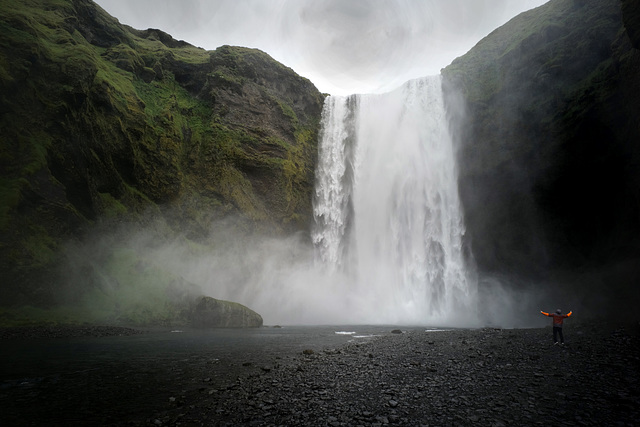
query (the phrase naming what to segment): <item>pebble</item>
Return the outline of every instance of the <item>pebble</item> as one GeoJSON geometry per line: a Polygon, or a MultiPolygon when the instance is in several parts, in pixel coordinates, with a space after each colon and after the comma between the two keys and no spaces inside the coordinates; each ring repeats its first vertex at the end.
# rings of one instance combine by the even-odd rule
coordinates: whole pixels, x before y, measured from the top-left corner
{"type": "MultiPolygon", "coordinates": [[[[207,363],[210,357],[199,353],[187,361],[147,360],[144,366],[132,366],[130,372],[121,372],[122,380],[111,375],[112,383],[105,382],[104,396],[115,395],[125,386],[157,396],[155,407],[126,407],[127,419],[102,419],[101,425],[235,426],[240,425],[273,426],[283,425],[330,426],[438,426],[461,425],[503,426],[540,424],[597,426],[606,425],[633,426],[640,417],[640,343],[638,326],[605,328],[587,324],[579,327],[566,327],[567,346],[553,346],[551,328],[504,330],[493,328],[470,330],[453,330],[431,333],[418,329],[386,334],[366,341],[331,349],[309,349],[275,360],[265,357],[250,363],[245,361],[207,363]],[[156,369],[155,384],[136,383],[136,375],[143,369],[156,369]]],[[[82,401],[83,390],[66,390],[62,392],[70,400],[82,401]]],[[[25,399],[30,396],[27,388],[14,387],[3,393],[15,400],[15,391],[20,391],[25,399]]],[[[58,385],[51,383],[51,389],[60,392],[58,385]]]]}
{"type": "Polygon", "coordinates": [[[640,416],[640,360],[638,333],[618,330],[613,332],[593,330],[591,335],[580,330],[573,332],[568,328],[565,334],[574,340],[563,348],[552,345],[550,328],[513,330],[492,329],[454,330],[432,334],[416,330],[398,334],[393,332],[363,344],[349,344],[343,348],[324,351],[306,351],[290,364],[282,364],[251,378],[239,387],[194,403],[193,409],[186,413],[178,422],[196,425],[204,420],[220,426],[242,425],[253,419],[255,425],[364,426],[408,425],[483,425],[499,427],[514,425],[531,425],[543,421],[561,425],[634,425],[640,416]],[[258,406],[247,404],[256,393],[262,393],[269,401],[258,406]]]}

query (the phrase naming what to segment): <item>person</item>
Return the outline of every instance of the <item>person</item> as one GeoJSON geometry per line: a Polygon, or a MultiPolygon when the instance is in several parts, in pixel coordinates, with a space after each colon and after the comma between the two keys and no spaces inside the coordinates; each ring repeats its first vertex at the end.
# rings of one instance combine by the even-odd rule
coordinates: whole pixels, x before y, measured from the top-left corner
{"type": "Polygon", "coordinates": [[[572,311],[565,315],[561,311],[560,309],[557,309],[555,313],[549,313],[542,311],[540,312],[544,315],[553,318],[553,333],[554,345],[558,345],[558,338],[559,336],[561,345],[564,345],[564,340],[562,326],[563,328],[563,320],[571,316],[572,315],[572,311]]]}

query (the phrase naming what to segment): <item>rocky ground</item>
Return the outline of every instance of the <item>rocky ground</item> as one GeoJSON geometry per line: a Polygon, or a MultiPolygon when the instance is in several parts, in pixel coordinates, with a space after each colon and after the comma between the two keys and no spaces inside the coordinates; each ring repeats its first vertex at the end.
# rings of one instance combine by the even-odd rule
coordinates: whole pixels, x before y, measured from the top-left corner
{"type": "Polygon", "coordinates": [[[294,354],[247,355],[233,361],[215,359],[206,354],[193,354],[186,360],[147,360],[142,363],[115,364],[101,367],[100,374],[77,373],[76,388],[61,388],[52,378],[30,389],[3,386],[0,403],[3,407],[12,399],[12,407],[3,409],[7,422],[37,425],[135,425],[230,426],[241,425],[382,426],[386,425],[435,426],[463,425],[500,426],[520,425],[634,426],[640,419],[640,346],[638,324],[612,326],[574,323],[566,327],[566,346],[553,346],[550,328],[509,330],[489,329],[428,332],[423,329],[411,329],[349,344],[336,348],[313,348],[294,354]]]}

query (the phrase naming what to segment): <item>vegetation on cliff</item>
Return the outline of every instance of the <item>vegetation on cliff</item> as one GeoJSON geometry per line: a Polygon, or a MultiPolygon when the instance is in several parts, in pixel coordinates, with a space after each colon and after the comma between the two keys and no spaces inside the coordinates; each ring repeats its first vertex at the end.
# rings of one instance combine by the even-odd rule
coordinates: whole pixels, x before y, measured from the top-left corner
{"type": "Polygon", "coordinates": [[[554,271],[567,270],[583,272],[585,281],[596,281],[600,289],[615,284],[630,290],[640,274],[637,267],[640,256],[640,129],[640,80],[640,52],[630,37],[638,37],[637,2],[612,0],[552,0],[545,5],[520,15],[490,34],[465,55],[457,59],[442,71],[447,83],[449,110],[464,124],[458,135],[458,149],[461,197],[466,213],[467,226],[476,259],[482,271],[507,272],[530,277],[544,278],[554,271]],[[599,271],[599,279],[594,279],[593,271],[599,271]]]}
{"type": "Polygon", "coordinates": [[[225,46],[211,52],[177,40],[157,29],[137,30],[120,24],[90,0],[0,0],[0,267],[2,283],[0,295],[3,304],[50,304],[62,279],[53,273],[63,258],[62,245],[70,239],[79,239],[98,225],[104,229],[123,222],[144,224],[161,219],[160,234],[173,235],[180,233],[193,240],[206,238],[213,220],[233,216],[237,228],[279,233],[307,229],[310,218],[317,134],[323,98],[314,85],[259,50],[225,46]]]}

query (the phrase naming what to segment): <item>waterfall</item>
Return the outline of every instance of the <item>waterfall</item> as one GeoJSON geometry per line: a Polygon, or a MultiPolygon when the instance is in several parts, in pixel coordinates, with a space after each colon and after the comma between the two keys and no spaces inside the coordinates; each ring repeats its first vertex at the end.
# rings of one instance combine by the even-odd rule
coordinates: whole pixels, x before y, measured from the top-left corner
{"type": "Polygon", "coordinates": [[[311,232],[317,260],[325,270],[346,277],[343,293],[370,307],[369,311],[380,321],[411,323],[440,322],[455,323],[455,319],[469,319],[475,315],[476,285],[463,253],[464,222],[458,195],[456,166],[448,120],[445,113],[440,75],[410,81],[393,92],[377,95],[330,96],[325,101],[322,118],[314,204],[315,225],[311,232]]]}

